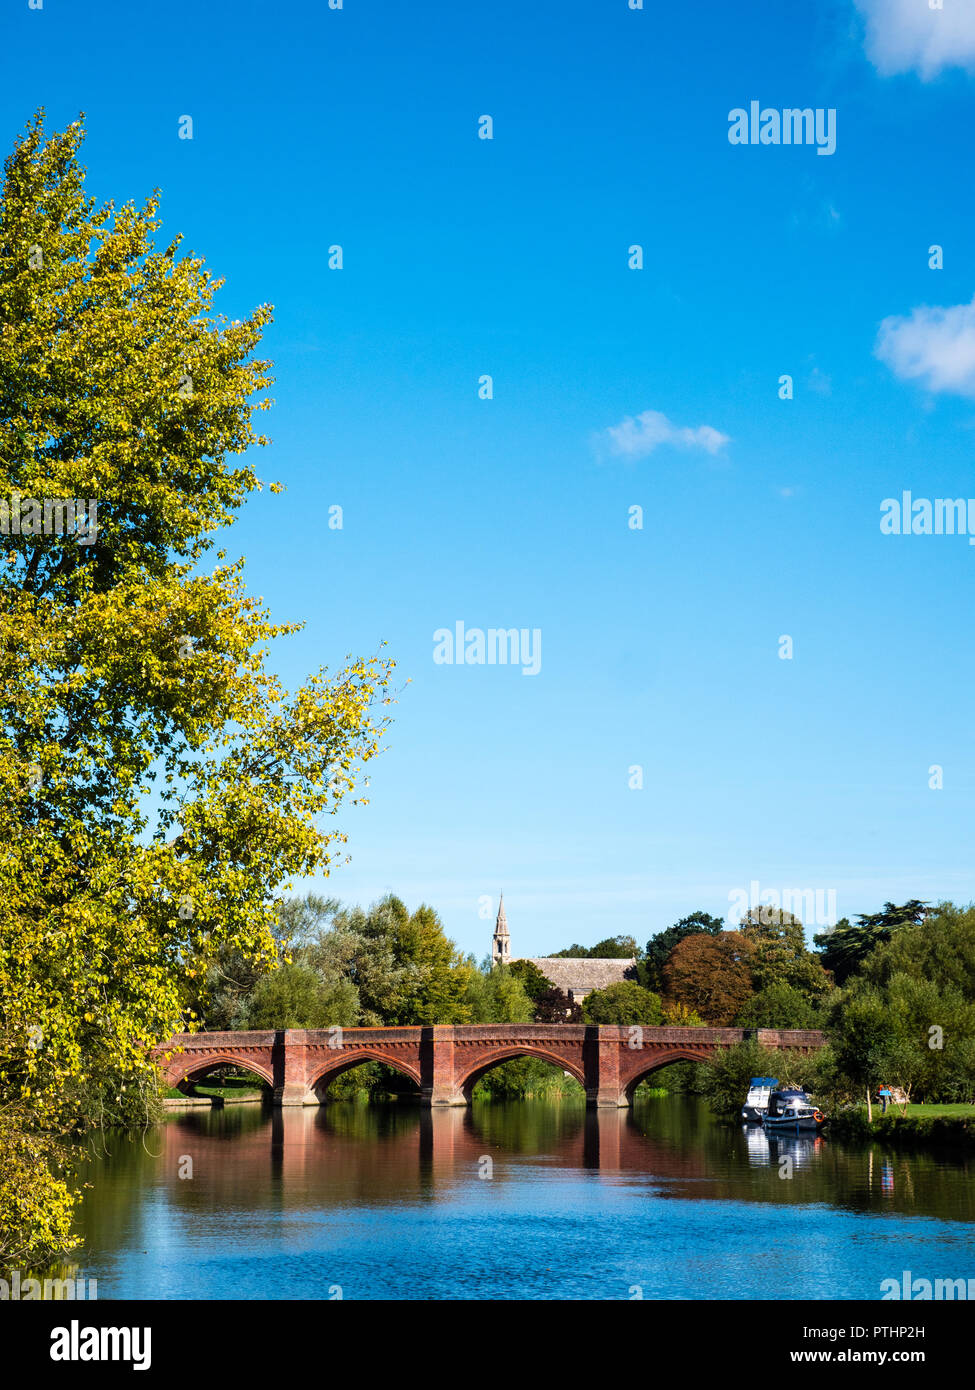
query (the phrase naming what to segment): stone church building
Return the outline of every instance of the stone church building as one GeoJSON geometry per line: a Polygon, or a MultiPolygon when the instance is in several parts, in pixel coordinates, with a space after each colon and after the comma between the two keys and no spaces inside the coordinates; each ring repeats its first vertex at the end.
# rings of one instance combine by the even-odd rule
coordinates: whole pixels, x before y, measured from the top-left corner
{"type": "Polygon", "coordinates": [[[492,964],[510,964],[515,959],[528,959],[573,1003],[580,1003],[590,991],[601,989],[611,984],[634,978],[635,958],[517,958],[510,955],[510,938],[502,896],[499,905],[492,945],[492,964]]]}

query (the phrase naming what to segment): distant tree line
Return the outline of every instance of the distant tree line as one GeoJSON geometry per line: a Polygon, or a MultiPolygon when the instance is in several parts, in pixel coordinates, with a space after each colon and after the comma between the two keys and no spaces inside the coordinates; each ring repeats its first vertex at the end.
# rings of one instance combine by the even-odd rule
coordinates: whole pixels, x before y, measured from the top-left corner
{"type": "MultiPolygon", "coordinates": [[[[185,1003],[213,1030],[506,1022],[580,1022],[653,1026],[666,1024],[824,1030],[830,1045],[815,1059],[795,1064],[808,1075],[815,1071],[819,1090],[855,1098],[886,1080],[920,1099],[951,1101],[975,1095],[975,907],[930,906],[916,899],[838,923],[815,936],[808,949],[803,924],[788,911],[756,908],[731,930],[707,912],[694,912],[652,936],[642,950],[631,936],[610,937],[590,948],[573,945],[555,957],[634,959],[633,977],[588,994],[581,1004],[569,1000],[531,959],[500,966],[462,953],[447,937],[437,913],[425,904],[412,912],[392,894],[364,910],[309,894],[279,904],[277,967],[268,973],[228,946],[185,1003]]],[[[489,1074],[482,1085],[496,1094],[536,1093],[547,1087],[545,1066],[527,1059],[489,1074]]],[[[738,1071],[759,1064],[753,1044],[733,1060],[729,1095],[738,1085],[738,1071]]],[[[397,1089],[387,1068],[371,1072],[371,1089],[397,1089]]],[[[720,1067],[709,1074],[709,1089],[723,1074],[720,1067]]],[[[691,1068],[683,1067],[684,1081],[691,1086],[691,1068]]]]}

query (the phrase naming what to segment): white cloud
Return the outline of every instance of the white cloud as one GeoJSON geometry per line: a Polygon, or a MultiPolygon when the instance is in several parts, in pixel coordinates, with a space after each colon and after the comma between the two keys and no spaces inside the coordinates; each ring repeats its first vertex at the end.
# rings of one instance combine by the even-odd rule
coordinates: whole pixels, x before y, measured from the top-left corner
{"type": "Polygon", "coordinates": [[[948,392],[975,399],[975,298],[972,303],[948,307],[924,306],[914,309],[908,317],[890,316],[880,324],[875,353],[899,378],[918,381],[931,392],[948,392]]]}
{"type": "Polygon", "coordinates": [[[866,48],[868,57],[882,75],[890,75],[916,69],[924,80],[929,80],[951,65],[975,70],[975,9],[970,0],[944,0],[944,9],[931,9],[927,0],[854,0],[866,23],[866,48]]]}
{"type": "Polygon", "coordinates": [[[729,437],[708,425],[693,428],[676,426],[661,411],[647,410],[635,417],[627,417],[618,425],[610,427],[599,437],[601,441],[608,442],[609,453],[633,459],[646,457],[662,444],[691,449],[702,449],[713,455],[729,442],[729,437]]]}

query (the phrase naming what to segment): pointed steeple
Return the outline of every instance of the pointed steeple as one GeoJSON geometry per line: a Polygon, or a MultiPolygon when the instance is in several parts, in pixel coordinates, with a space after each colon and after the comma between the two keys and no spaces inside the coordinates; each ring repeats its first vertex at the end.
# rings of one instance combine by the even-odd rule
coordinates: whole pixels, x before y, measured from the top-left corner
{"type": "Polygon", "coordinates": [[[493,964],[502,963],[508,963],[510,959],[510,939],[504,907],[502,891],[500,899],[492,945],[492,960],[493,964]]]}

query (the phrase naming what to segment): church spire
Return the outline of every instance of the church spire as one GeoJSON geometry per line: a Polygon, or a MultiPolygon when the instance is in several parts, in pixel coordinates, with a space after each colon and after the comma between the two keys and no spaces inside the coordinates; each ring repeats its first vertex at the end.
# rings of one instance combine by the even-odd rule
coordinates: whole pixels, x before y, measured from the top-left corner
{"type": "Polygon", "coordinates": [[[502,891],[500,899],[492,945],[492,964],[510,962],[510,939],[504,907],[502,891]]]}

